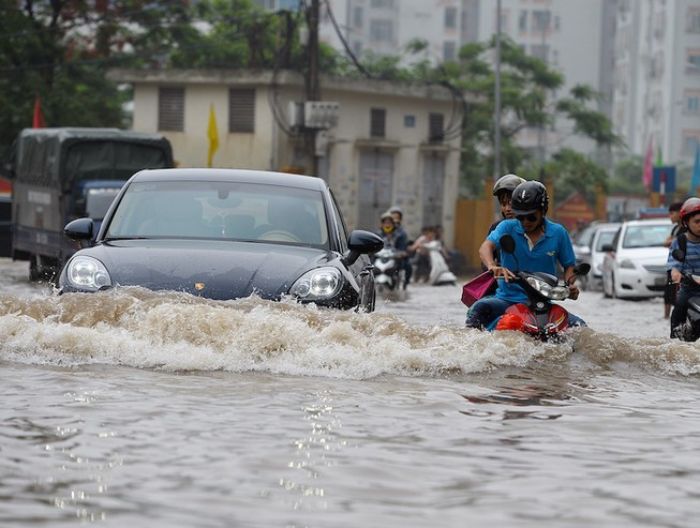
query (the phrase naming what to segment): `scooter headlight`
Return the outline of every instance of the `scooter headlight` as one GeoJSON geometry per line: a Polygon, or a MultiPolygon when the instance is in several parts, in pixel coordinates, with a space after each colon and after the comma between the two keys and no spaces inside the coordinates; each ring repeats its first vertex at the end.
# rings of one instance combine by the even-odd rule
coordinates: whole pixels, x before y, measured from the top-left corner
{"type": "Polygon", "coordinates": [[[526,278],[527,283],[540,294],[549,299],[554,300],[562,300],[568,298],[569,294],[569,288],[563,285],[550,286],[546,281],[531,276],[526,278]]]}
{"type": "Polygon", "coordinates": [[[111,279],[105,266],[98,260],[92,257],[86,256],[76,256],[70,260],[66,272],[66,277],[69,284],[74,288],[87,291],[96,291],[112,285],[111,279]]]}
{"type": "Polygon", "coordinates": [[[302,300],[310,301],[321,300],[326,300],[335,296],[340,290],[343,282],[341,272],[336,268],[332,267],[316,268],[308,272],[301,276],[293,285],[288,292],[302,300]]]}

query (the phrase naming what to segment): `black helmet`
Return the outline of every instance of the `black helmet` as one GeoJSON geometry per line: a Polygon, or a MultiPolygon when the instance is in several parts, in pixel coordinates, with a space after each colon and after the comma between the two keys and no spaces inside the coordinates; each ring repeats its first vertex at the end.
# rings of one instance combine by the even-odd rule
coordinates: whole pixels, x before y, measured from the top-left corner
{"type": "Polygon", "coordinates": [[[499,193],[504,191],[512,193],[515,188],[520,184],[525,182],[525,180],[514,174],[506,174],[498,179],[495,184],[493,188],[493,196],[498,196],[499,193]]]}
{"type": "Polygon", "coordinates": [[[527,181],[517,186],[513,192],[511,204],[512,210],[515,215],[524,215],[532,213],[540,209],[544,215],[548,209],[549,199],[546,188],[541,182],[535,181],[527,181]]]}

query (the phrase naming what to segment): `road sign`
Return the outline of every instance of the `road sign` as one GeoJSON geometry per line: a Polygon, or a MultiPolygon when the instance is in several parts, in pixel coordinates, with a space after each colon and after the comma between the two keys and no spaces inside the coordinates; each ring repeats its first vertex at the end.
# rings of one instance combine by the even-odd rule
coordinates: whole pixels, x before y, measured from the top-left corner
{"type": "Polygon", "coordinates": [[[663,196],[664,195],[674,193],[676,190],[676,166],[662,166],[653,168],[652,183],[652,191],[658,193],[663,196]]]}

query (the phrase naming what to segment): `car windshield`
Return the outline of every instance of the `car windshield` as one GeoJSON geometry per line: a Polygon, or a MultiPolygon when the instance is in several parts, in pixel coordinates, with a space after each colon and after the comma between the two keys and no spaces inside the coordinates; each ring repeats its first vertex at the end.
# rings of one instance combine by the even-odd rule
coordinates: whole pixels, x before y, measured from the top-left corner
{"type": "Polygon", "coordinates": [[[617,230],[601,230],[596,243],[595,251],[599,252],[603,251],[603,246],[612,244],[614,238],[617,230]]]}
{"type": "Polygon", "coordinates": [[[589,225],[582,229],[579,233],[575,235],[574,240],[575,244],[579,246],[590,246],[592,239],[595,232],[595,225],[589,225]]]}
{"type": "Polygon", "coordinates": [[[656,246],[663,247],[665,241],[671,232],[672,224],[660,224],[640,225],[628,226],[624,235],[622,247],[627,248],[656,247],[656,246]]]}
{"type": "Polygon", "coordinates": [[[293,188],[282,186],[234,182],[190,181],[172,182],[139,182],[131,184],[124,194],[111,220],[105,235],[105,239],[156,238],[222,239],[309,245],[324,248],[329,246],[328,232],[323,197],[320,191],[293,188]]]}

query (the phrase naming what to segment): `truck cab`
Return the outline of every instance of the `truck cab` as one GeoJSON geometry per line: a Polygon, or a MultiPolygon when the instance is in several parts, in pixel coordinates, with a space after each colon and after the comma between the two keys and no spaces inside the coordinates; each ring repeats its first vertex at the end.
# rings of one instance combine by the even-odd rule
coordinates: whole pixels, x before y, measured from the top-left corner
{"type": "Polygon", "coordinates": [[[131,175],[145,168],[170,168],[174,166],[171,146],[167,139],[160,135],[105,128],[43,128],[23,130],[15,142],[8,176],[12,179],[12,204],[11,255],[14,260],[28,260],[30,264],[30,279],[51,279],[80,246],[63,235],[63,227],[71,220],[82,217],[90,217],[99,224],[121,187],[131,175]]]}

